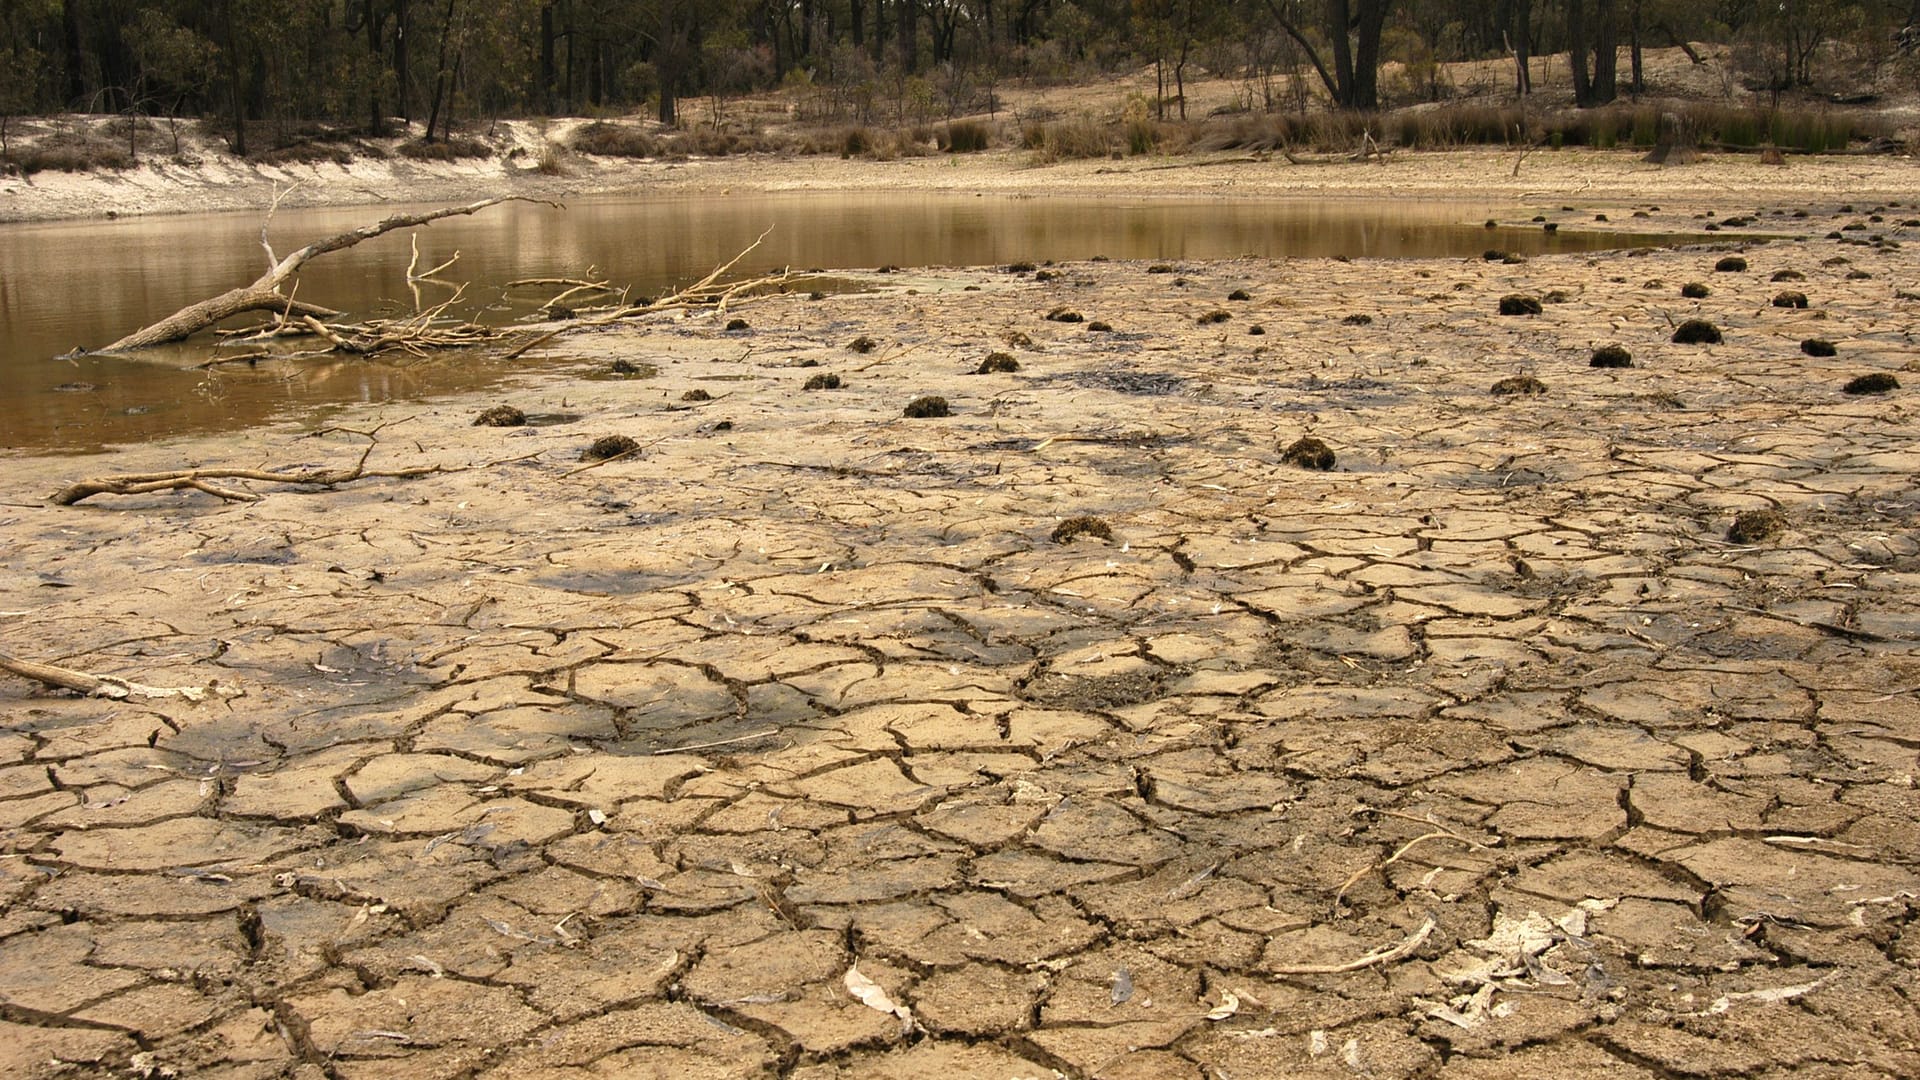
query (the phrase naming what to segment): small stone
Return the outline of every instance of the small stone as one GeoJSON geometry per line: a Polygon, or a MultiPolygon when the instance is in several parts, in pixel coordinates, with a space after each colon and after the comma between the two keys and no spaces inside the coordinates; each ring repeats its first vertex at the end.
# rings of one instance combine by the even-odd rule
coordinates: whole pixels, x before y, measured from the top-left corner
{"type": "Polygon", "coordinates": [[[1837,349],[1833,342],[1824,339],[1814,338],[1804,339],[1800,344],[1801,351],[1806,355],[1812,357],[1831,357],[1837,355],[1837,349]]]}
{"type": "Polygon", "coordinates": [[[1746,259],[1740,256],[1731,255],[1722,258],[1717,261],[1714,268],[1716,272],[1745,272],[1748,268],[1748,264],[1746,259]]]}

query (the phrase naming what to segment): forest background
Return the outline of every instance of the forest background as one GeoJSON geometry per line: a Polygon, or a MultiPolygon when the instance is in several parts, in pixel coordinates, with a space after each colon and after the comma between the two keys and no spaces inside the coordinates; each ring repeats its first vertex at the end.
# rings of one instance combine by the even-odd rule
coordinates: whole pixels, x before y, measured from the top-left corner
{"type": "MultiPolygon", "coordinates": [[[[785,148],[870,152],[876,141],[865,125],[894,125],[948,150],[984,148],[1000,128],[955,120],[1000,115],[1004,87],[1096,82],[1109,72],[1151,70],[1154,91],[1125,101],[1117,146],[1104,134],[1089,153],[1154,148],[1167,125],[1208,119],[1188,116],[1187,83],[1199,78],[1239,80],[1233,101],[1208,108],[1220,115],[1371,118],[1384,109],[1432,106],[1457,110],[1452,124],[1401,124],[1394,141],[1516,142],[1547,137],[1525,110],[1545,56],[1564,54],[1554,106],[1590,110],[1645,92],[1644,52],[1677,48],[1698,65],[1702,45],[1723,47],[1727,99],[1740,95],[1750,112],[1698,133],[1723,142],[1833,149],[1871,133],[1859,124],[1777,120],[1780,109],[1870,104],[1889,94],[1911,100],[1920,84],[1920,0],[1495,0],[598,0],[7,0],[0,8],[0,158],[8,171],[128,164],[182,119],[198,120],[234,154],[261,158],[381,152],[352,138],[407,137],[401,152],[436,158],[493,152],[469,133],[500,117],[613,117],[644,109],[664,129],[709,131],[698,152],[769,148],[755,142],[755,112],[729,105],[774,93],[790,120],[841,128],[821,144],[785,148]],[[35,157],[8,143],[8,123],[20,116],[106,117],[85,139],[41,140],[35,157]],[[1457,64],[1483,60],[1494,76],[1463,86],[1457,64]],[[1522,106],[1471,117],[1459,110],[1491,99],[1522,106]],[[681,104],[696,96],[708,99],[697,120],[681,104]]],[[[1656,141],[1660,119],[1653,112],[1615,124],[1562,124],[1552,137],[1597,144],[1656,141]]],[[[646,157],[660,148],[648,135],[607,127],[584,132],[586,151],[646,157]]],[[[1025,115],[1011,129],[1030,144],[1070,141],[1025,115]]]]}

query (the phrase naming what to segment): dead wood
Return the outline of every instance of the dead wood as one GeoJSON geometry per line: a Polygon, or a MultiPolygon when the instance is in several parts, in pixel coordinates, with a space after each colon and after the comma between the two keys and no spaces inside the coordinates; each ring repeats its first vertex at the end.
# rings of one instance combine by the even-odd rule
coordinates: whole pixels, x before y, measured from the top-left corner
{"type": "MultiPolygon", "coordinates": [[[[252,283],[188,306],[159,321],[123,337],[99,351],[108,353],[129,351],[184,339],[233,315],[258,310],[287,311],[291,300],[281,289],[309,261],[325,254],[347,248],[389,232],[421,226],[446,217],[468,215],[500,203],[511,201],[541,202],[522,196],[502,196],[455,207],[445,207],[422,213],[391,216],[377,223],[339,233],[308,244],[278,260],[266,238],[266,223],[262,227],[262,245],[266,250],[270,268],[252,283]]],[[[297,315],[319,314],[297,310],[297,315]]]]}
{"type": "Polygon", "coordinates": [[[65,667],[20,659],[0,652],[0,669],[55,688],[73,690],[87,695],[121,699],[132,697],[155,699],[179,698],[195,702],[203,701],[210,692],[226,696],[240,696],[238,689],[211,684],[207,687],[163,687],[151,686],[112,676],[103,676],[65,667]]]}

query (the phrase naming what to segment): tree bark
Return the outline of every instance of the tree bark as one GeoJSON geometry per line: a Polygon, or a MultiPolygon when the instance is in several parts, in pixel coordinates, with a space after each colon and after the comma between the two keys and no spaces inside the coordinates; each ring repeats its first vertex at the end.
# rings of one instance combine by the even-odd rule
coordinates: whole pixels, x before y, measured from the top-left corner
{"type": "MultiPolygon", "coordinates": [[[[280,289],[307,261],[333,251],[342,250],[391,231],[420,226],[445,217],[471,214],[506,201],[536,201],[517,196],[491,198],[459,207],[447,207],[412,215],[396,215],[372,224],[315,241],[272,263],[266,273],[251,283],[181,309],[168,317],[124,337],[98,351],[105,353],[125,352],[184,339],[235,314],[260,310],[286,310],[290,300],[280,289]]],[[[292,308],[298,313],[329,315],[338,313],[295,303],[292,308]]]]}

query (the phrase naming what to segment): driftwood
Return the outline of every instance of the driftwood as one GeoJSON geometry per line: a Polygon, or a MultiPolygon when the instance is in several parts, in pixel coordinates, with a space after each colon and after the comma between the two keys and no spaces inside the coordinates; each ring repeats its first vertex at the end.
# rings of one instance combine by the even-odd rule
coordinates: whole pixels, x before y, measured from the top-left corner
{"type": "Polygon", "coordinates": [[[351,468],[319,469],[292,472],[233,468],[190,469],[89,479],[73,483],[48,497],[54,505],[72,505],[99,494],[136,495],[168,490],[199,490],[230,501],[256,502],[263,496],[214,483],[220,480],[246,480],[298,486],[328,488],[366,478],[412,478],[439,473],[464,471],[466,467],[418,466],[394,470],[368,470],[365,465],[377,443],[378,427],[366,432],[351,432],[368,437],[369,443],[351,468]]]}
{"type": "Polygon", "coordinates": [[[163,687],[151,686],[112,676],[102,676],[66,667],[19,659],[0,652],[0,669],[55,688],[72,690],[89,695],[120,699],[131,698],[162,699],[179,698],[194,702],[202,701],[211,693],[227,696],[239,696],[240,692],[235,688],[212,685],[208,687],[163,687]]]}
{"type": "Polygon", "coordinates": [[[261,240],[270,268],[254,282],[186,307],[105,347],[101,352],[124,352],[184,339],[231,316],[250,311],[288,312],[304,317],[325,318],[339,313],[293,301],[281,288],[310,260],[331,252],[341,250],[392,231],[417,227],[446,217],[468,215],[507,201],[540,201],[519,196],[494,197],[462,206],[441,208],[418,214],[394,215],[379,222],[317,240],[279,259],[267,239],[267,222],[262,223],[261,240]]]}

